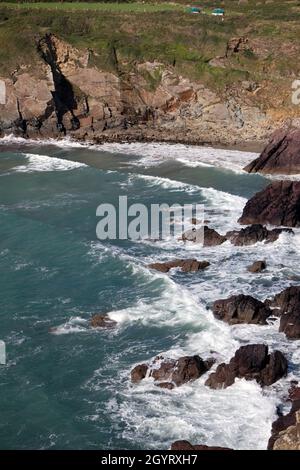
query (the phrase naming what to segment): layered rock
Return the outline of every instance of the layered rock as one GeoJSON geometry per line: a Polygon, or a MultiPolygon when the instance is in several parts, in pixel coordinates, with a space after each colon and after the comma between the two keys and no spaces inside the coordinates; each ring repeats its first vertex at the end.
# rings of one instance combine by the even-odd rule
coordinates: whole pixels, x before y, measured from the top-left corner
{"type": "Polygon", "coordinates": [[[236,230],[232,231],[226,233],[226,238],[229,239],[232,244],[236,246],[245,246],[254,244],[258,242],[264,242],[268,243],[276,241],[283,232],[293,233],[291,229],[281,229],[277,228],[275,229],[269,230],[264,226],[260,224],[254,224],[247,227],[240,230],[240,231],[236,230]]]}
{"type": "Polygon", "coordinates": [[[300,174],[300,129],[292,129],[288,131],[284,129],[280,129],[273,134],[269,143],[258,158],[245,167],[244,170],[250,173],[255,173],[257,172],[267,174],[300,174]]]}
{"type": "Polygon", "coordinates": [[[236,378],[244,378],[247,380],[256,380],[262,386],[266,386],[272,384],[287,374],[287,361],[283,354],[279,351],[275,351],[269,354],[268,351],[268,346],[261,344],[254,344],[243,346],[238,349],[233,357],[228,364],[223,363],[218,366],[215,372],[210,375],[205,384],[211,388],[216,389],[225,388],[233,384],[236,378]]]}
{"type": "Polygon", "coordinates": [[[204,450],[204,451],[208,450],[216,451],[231,450],[233,450],[228,448],[215,446],[209,446],[196,444],[196,445],[191,444],[189,441],[183,440],[173,442],[170,450],[177,451],[183,450],[184,451],[190,451],[195,450],[200,451],[204,450]]]}
{"type": "Polygon", "coordinates": [[[252,273],[259,273],[263,271],[267,268],[267,265],[265,261],[263,260],[253,262],[250,266],[248,266],[247,270],[252,273]]]}
{"type": "Polygon", "coordinates": [[[0,104],[0,135],[12,133],[28,137],[58,137],[68,134],[75,138],[91,140],[97,142],[121,140],[178,141],[191,143],[218,142],[235,144],[239,142],[264,140],[277,125],[258,107],[256,102],[250,103],[230,93],[220,96],[214,91],[200,83],[179,75],[174,67],[157,62],[132,63],[129,73],[127,60],[122,61],[122,57],[113,46],[112,51],[112,63],[109,70],[101,70],[96,66],[97,54],[91,49],[77,49],[53,34],[49,33],[41,37],[37,37],[36,44],[30,46],[36,48],[35,66],[26,63],[26,59],[11,75],[0,77],[5,82],[7,99],[5,105],[0,104]]]}
{"type": "Polygon", "coordinates": [[[272,313],[271,309],[267,307],[264,303],[248,295],[239,294],[241,295],[234,295],[227,299],[219,300],[215,301],[212,308],[214,315],[219,319],[231,324],[247,323],[248,324],[259,324],[263,325],[267,323],[266,320],[272,313]]]}
{"type": "Polygon", "coordinates": [[[175,260],[166,262],[156,263],[149,264],[148,267],[155,270],[165,273],[169,272],[173,268],[181,268],[182,272],[194,272],[205,269],[211,264],[206,261],[199,261],[195,259],[177,259],[175,260]]]}
{"type": "Polygon", "coordinates": [[[278,181],[271,184],[266,188],[253,196],[247,203],[239,220],[239,223],[246,225],[251,224],[265,224],[267,223],[279,226],[296,227],[300,226],[300,182],[292,181],[278,181]]]}
{"type": "Polygon", "coordinates": [[[185,383],[196,380],[209,370],[213,363],[213,360],[204,361],[201,357],[196,355],[194,356],[187,356],[176,359],[165,358],[161,356],[156,357],[150,364],[141,364],[136,366],[131,372],[131,378],[132,382],[137,383],[144,379],[146,377],[153,377],[155,385],[164,388],[172,389],[182,385],[185,383]]]}

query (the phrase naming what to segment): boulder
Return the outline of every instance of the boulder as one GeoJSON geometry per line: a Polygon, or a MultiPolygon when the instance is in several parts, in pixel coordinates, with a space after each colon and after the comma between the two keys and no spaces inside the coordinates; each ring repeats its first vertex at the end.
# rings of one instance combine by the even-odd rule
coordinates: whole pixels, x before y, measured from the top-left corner
{"type": "Polygon", "coordinates": [[[117,322],[111,319],[108,315],[104,314],[95,314],[90,320],[89,322],[91,327],[94,328],[112,328],[116,326],[117,324],[117,322]]]}
{"type": "Polygon", "coordinates": [[[259,260],[261,261],[256,261],[252,264],[249,266],[248,266],[247,270],[252,273],[259,273],[265,270],[267,266],[266,262],[262,260],[263,261],[259,260]]]}
{"type": "Polygon", "coordinates": [[[131,380],[133,383],[137,383],[144,379],[146,377],[148,370],[148,365],[146,364],[140,364],[138,365],[132,369],[131,374],[131,380]]]}
{"type": "Polygon", "coordinates": [[[230,242],[236,246],[243,246],[252,245],[258,242],[264,242],[268,243],[276,241],[281,233],[287,231],[293,233],[292,229],[277,229],[269,230],[264,226],[260,224],[254,224],[249,226],[238,231],[239,230],[230,231],[226,233],[226,238],[230,240],[230,242]]]}
{"type": "Polygon", "coordinates": [[[265,301],[265,304],[270,306],[276,309],[275,311],[280,317],[280,324],[279,331],[285,333],[288,338],[293,339],[300,339],[300,286],[292,286],[287,288],[280,293],[276,295],[273,299],[265,301]]]}
{"type": "Polygon", "coordinates": [[[175,259],[177,260],[166,262],[149,264],[148,267],[155,270],[166,273],[170,271],[169,270],[173,268],[180,267],[183,272],[195,272],[200,270],[204,270],[206,268],[210,265],[210,263],[206,261],[199,261],[195,259],[185,259],[187,260],[179,259],[175,259]]]}
{"type": "Polygon", "coordinates": [[[171,450],[176,451],[187,450],[185,451],[198,450],[210,450],[214,451],[231,450],[233,450],[228,448],[215,446],[197,445],[193,445],[189,442],[185,440],[178,440],[180,441],[175,441],[171,446],[171,450]]]}
{"type": "Polygon", "coordinates": [[[295,227],[300,226],[300,181],[276,181],[269,185],[264,189],[256,194],[247,202],[242,215],[239,220],[239,223],[244,225],[253,224],[268,224],[280,226],[295,227]]]}
{"type": "Polygon", "coordinates": [[[245,167],[244,170],[250,173],[255,173],[257,172],[267,174],[286,174],[288,175],[300,173],[300,129],[291,129],[287,131],[283,129],[280,129],[273,134],[270,141],[263,151],[260,156],[245,167]]]}
{"type": "Polygon", "coordinates": [[[162,356],[158,356],[148,365],[144,364],[138,365],[131,371],[131,379],[135,384],[146,377],[146,375],[153,378],[155,385],[163,388],[172,389],[188,382],[196,380],[209,370],[214,362],[212,359],[205,361],[200,356],[194,355],[196,356],[186,356],[176,359],[165,358],[162,356]]]}
{"type": "Polygon", "coordinates": [[[219,234],[216,230],[212,229],[205,225],[204,227],[197,229],[194,227],[190,230],[186,231],[182,236],[182,241],[190,241],[196,243],[203,243],[203,246],[216,246],[221,244],[226,241],[226,237],[219,234]]]}
{"type": "Polygon", "coordinates": [[[267,323],[266,320],[272,313],[271,309],[267,307],[264,303],[248,295],[241,294],[232,296],[227,299],[218,300],[214,302],[212,310],[215,316],[219,319],[231,324],[247,323],[248,324],[259,324],[263,325],[267,323]]]}
{"type": "Polygon", "coordinates": [[[250,344],[252,345],[243,346],[238,349],[233,357],[228,364],[223,363],[219,365],[214,373],[210,374],[205,384],[214,389],[225,388],[233,384],[236,378],[244,378],[247,380],[256,380],[262,386],[270,385],[278,380],[287,374],[287,361],[280,351],[275,351],[268,355],[268,346],[263,344],[250,344]]]}

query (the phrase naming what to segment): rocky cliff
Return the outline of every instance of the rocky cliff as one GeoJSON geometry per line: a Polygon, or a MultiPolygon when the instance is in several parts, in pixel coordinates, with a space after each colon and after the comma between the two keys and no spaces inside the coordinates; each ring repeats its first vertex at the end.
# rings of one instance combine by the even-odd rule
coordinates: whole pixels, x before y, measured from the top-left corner
{"type": "MultiPolygon", "coordinates": [[[[208,87],[177,74],[174,68],[155,62],[136,63],[134,68],[127,72],[125,63],[120,63],[115,53],[114,73],[104,71],[93,65],[93,50],[79,50],[50,33],[36,39],[35,45],[38,67],[34,71],[27,66],[21,66],[10,75],[0,77],[6,84],[6,104],[0,104],[0,132],[1,136],[11,133],[31,138],[61,137],[67,135],[77,139],[85,139],[97,141],[110,140],[152,140],[223,144],[233,145],[248,142],[264,142],[279,125],[284,125],[285,121],[282,116],[278,118],[252,104],[251,97],[256,90],[246,82],[242,82],[239,94],[234,96],[231,91],[220,96],[208,87]]],[[[234,47],[229,43],[227,54],[234,47]]]]}

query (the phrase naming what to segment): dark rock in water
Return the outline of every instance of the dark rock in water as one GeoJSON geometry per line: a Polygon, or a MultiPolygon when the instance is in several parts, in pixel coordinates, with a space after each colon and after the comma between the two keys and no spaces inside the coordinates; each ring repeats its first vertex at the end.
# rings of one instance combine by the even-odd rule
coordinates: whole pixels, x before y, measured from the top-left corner
{"type": "Polygon", "coordinates": [[[293,386],[289,391],[289,400],[293,403],[290,412],[286,415],[280,416],[272,423],[272,427],[271,436],[268,443],[268,449],[281,450],[300,450],[300,413],[300,388],[293,386]]]}
{"type": "Polygon", "coordinates": [[[199,225],[203,222],[202,221],[197,219],[198,218],[193,217],[191,220],[191,224],[194,225],[199,225]]]}
{"type": "Polygon", "coordinates": [[[208,227],[209,226],[204,226],[204,246],[215,246],[223,244],[223,243],[227,240],[226,237],[220,234],[215,230],[208,227]]]}
{"type": "Polygon", "coordinates": [[[111,319],[108,315],[104,314],[96,314],[91,318],[89,323],[92,328],[112,328],[116,326],[117,324],[117,322],[111,319]]]}
{"type": "Polygon", "coordinates": [[[280,332],[284,332],[289,339],[300,339],[300,311],[299,307],[285,313],[282,313],[280,320],[280,325],[279,330],[280,332]]]}
{"type": "Polygon", "coordinates": [[[222,447],[213,446],[199,445],[193,445],[189,442],[184,440],[180,440],[173,443],[172,443],[170,451],[171,450],[176,451],[185,450],[189,451],[190,450],[196,450],[200,451],[205,450],[219,451],[228,450],[233,450],[228,448],[222,447]]]}
{"type": "Polygon", "coordinates": [[[231,324],[247,323],[248,324],[267,324],[266,319],[272,315],[272,311],[262,302],[248,295],[239,294],[229,298],[215,301],[212,308],[215,316],[219,319],[231,324]]]}
{"type": "Polygon", "coordinates": [[[252,245],[258,242],[272,242],[276,241],[281,233],[287,231],[293,233],[292,229],[277,229],[269,230],[261,224],[254,224],[240,230],[231,231],[226,233],[226,238],[230,240],[233,245],[238,246],[252,245]]]}
{"type": "Polygon", "coordinates": [[[148,370],[148,365],[146,364],[142,364],[138,365],[132,369],[131,374],[131,380],[133,383],[137,383],[144,379],[146,377],[148,370]]]}
{"type": "Polygon", "coordinates": [[[275,351],[268,355],[268,346],[261,344],[253,344],[251,345],[243,346],[238,349],[233,357],[228,364],[223,363],[218,366],[215,372],[210,375],[205,384],[214,389],[225,388],[233,384],[236,378],[244,378],[247,380],[256,380],[262,386],[270,385],[286,375],[287,371],[287,361],[280,351],[275,351]]]}
{"type": "Polygon", "coordinates": [[[205,226],[199,229],[194,228],[185,232],[182,236],[182,241],[190,241],[196,243],[203,243],[203,246],[216,246],[221,244],[226,241],[226,237],[221,235],[216,231],[212,229],[207,226],[205,226]]]}
{"type": "Polygon", "coordinates": [[[157,263],[153,263],[147,266],[150,268],[158,271],[166,273],[170,271],[169,270],[173,268],[180,267],[183,272],[195,272],[200,270],[204,270],[206,268],[210,265],[210,263],[206,261],[199,261],[195,259],[185,259],[187,260],[179,259],[175,259],[177,260],[167,262],[157,263]]]}
{"type": "Polygon", "coordinates": [[[265,224],[267,223],[279,226],[296,227],[300,226],[300,181],[278,181],[271,184],[261,191],[256,194],[249,200],[244,208],[241,218],[239,219],[239,223],[246,225],[251,224],[265,224]]]}
{"type": "Polygon", "coordinates": [[[257,172],[267,174],[296,174],[300,173],[300,129],[292,129],[288,131],[281,129],[273,134],[269,143],[258,158],[245,167],[244,170],[250,173],[255,173],[257,172]]]}
{"type": "Polygon", "coordinates": [[[259,273],[265,270],[267,266],[266,262],[264,261],[256,261],[251,265],[247,267],[248,271],[254,273],[259,273]]]}
{"type": "Polygon", "coordinates": [[[280,324],[279,331],[285,333],[288,338],[293,339],[300,339],[300,286],[292,286],[287,288],[273,298],[266,301],[265,304],[276,309],[275,313],[282,318],[280,318],[280,324]]]}
{"type": "Polygon", "coordinates": [[[213,362],[212,360],[205,361],[196,355],[197,356],[187,356],[177,359],[171,359],[160,356],[156,357],[150,365],[143,364],[136,366],[131,372],[131,378],[134,383],[138,382],[147,376],[147,372],[154,380],[156,385],[162,388],[172,389],[190,381],[196,380],[209,370],[213,362]]]}

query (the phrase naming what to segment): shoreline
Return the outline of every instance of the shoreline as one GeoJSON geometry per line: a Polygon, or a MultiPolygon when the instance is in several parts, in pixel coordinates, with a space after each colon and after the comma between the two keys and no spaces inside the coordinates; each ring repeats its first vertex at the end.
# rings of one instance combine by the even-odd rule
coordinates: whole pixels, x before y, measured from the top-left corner
{"type": "Polygon", "coordinates": [[[245,152],[261,153],[267,142],[252,141],[228,143],[224,142],[204,140],[187,139],[165,138],[162,136],[156,138],[152,136],[147,137],[143,135],[142,138],[135,137],[129,134],[122,136],[115,136],[104,135],[90,139],[80,138],[73,134],[69,134],[63,137],[52,136],[38,137],[25,137],[12,134],[8,134],[0,137],[0,150],[2,145],[31,144],[36,144],[50,145],[62,142],[68,142],[71,147],[72,142],[77,145],[88,146],[92,147],[98,145],[100,146],[108,143],[115,144],[134,144],[138,143],[143,144],[161,144],[178,145],[182,145],[194,147],[202,147],[226,150],[245,152]]]}

